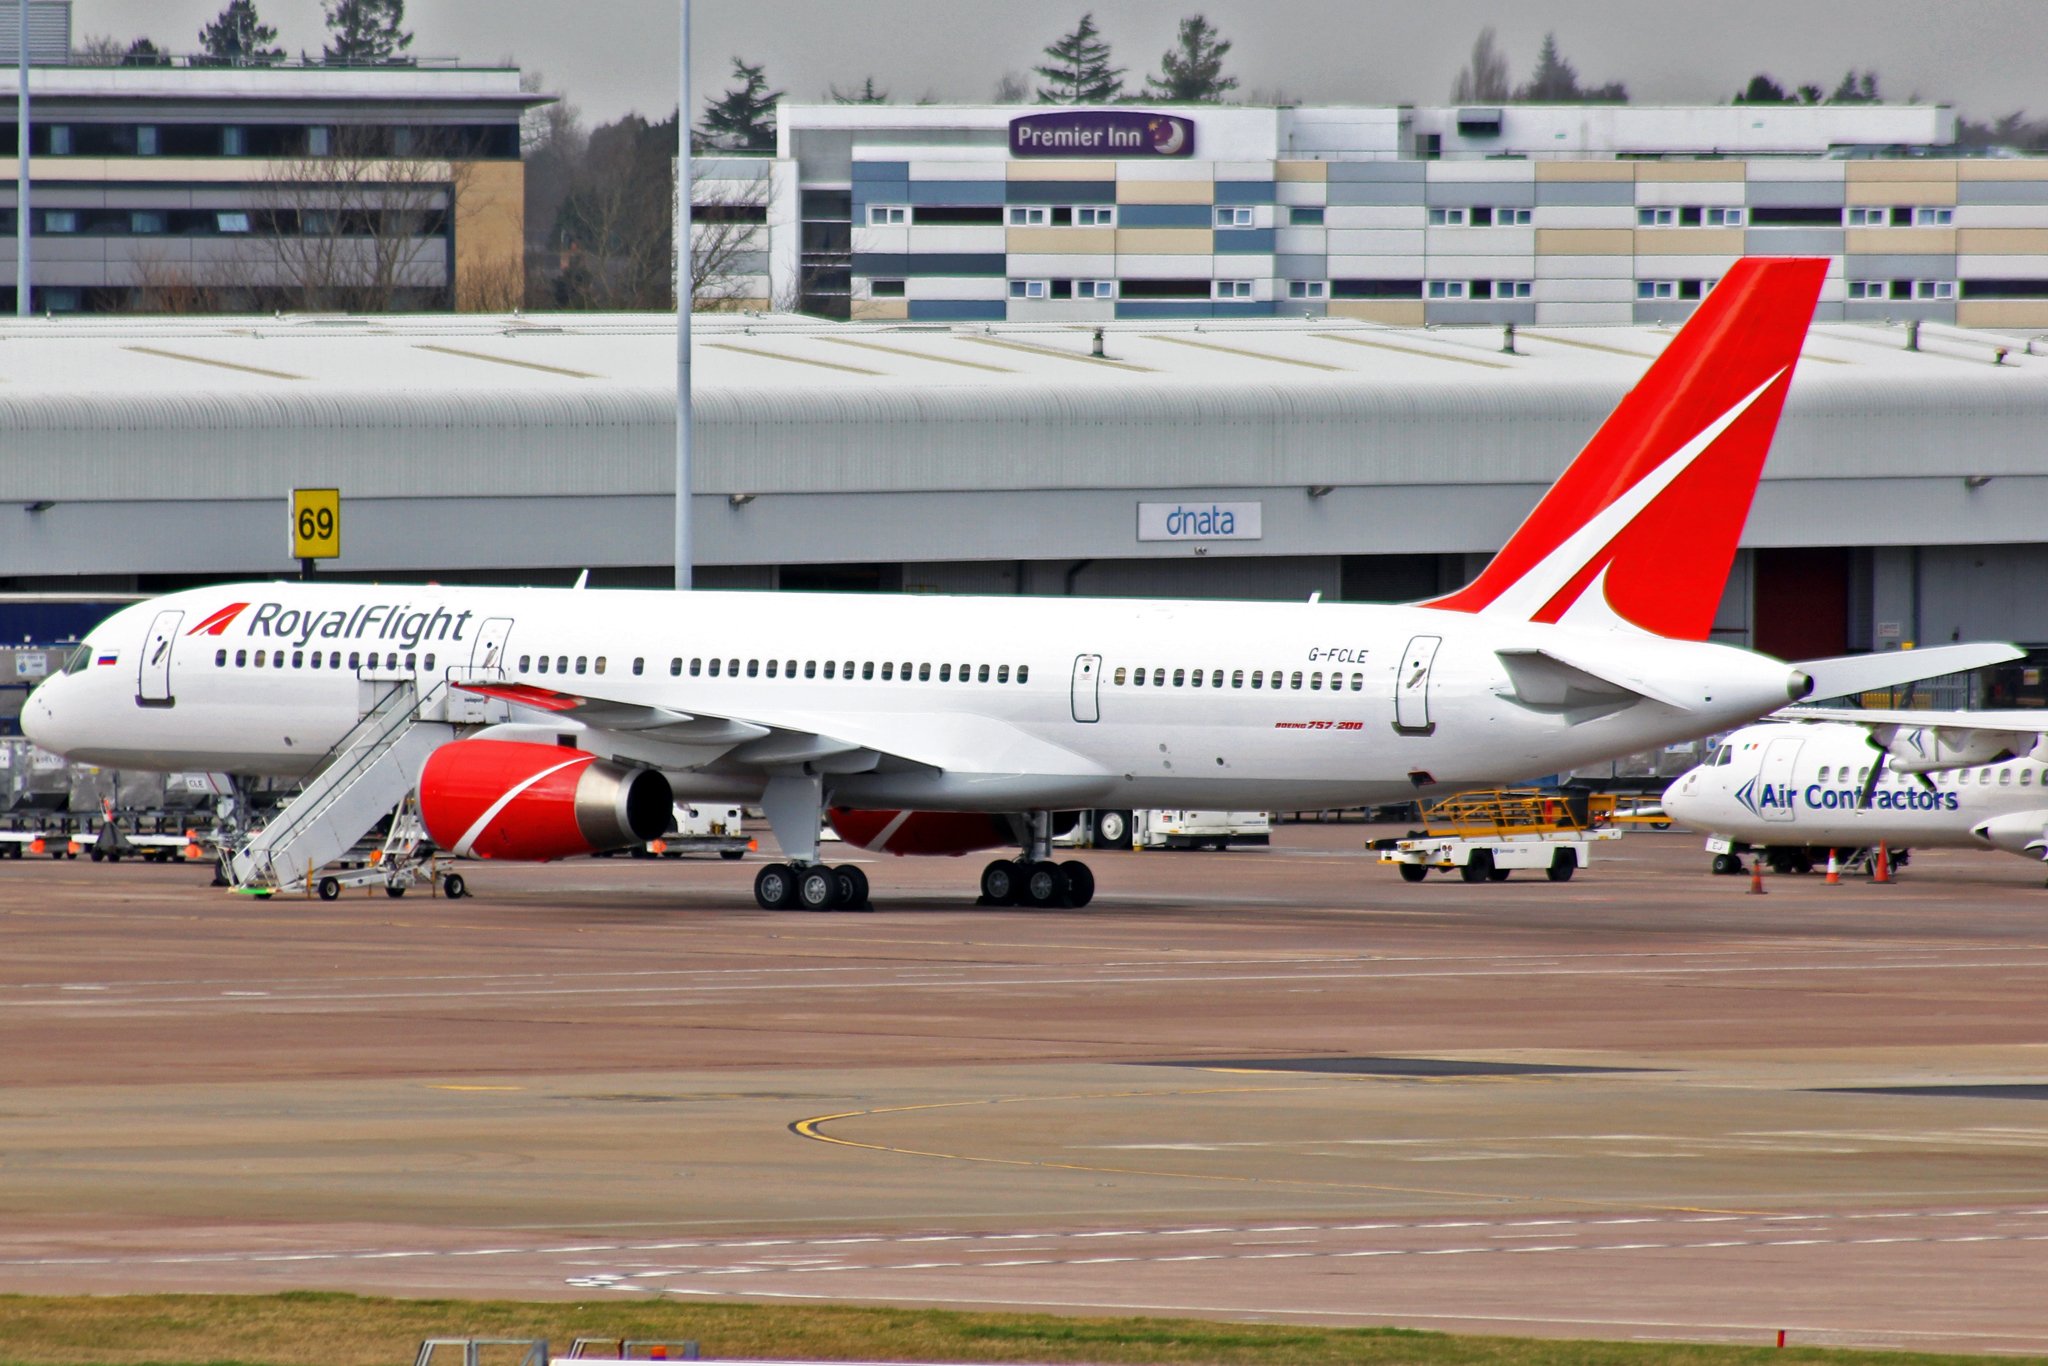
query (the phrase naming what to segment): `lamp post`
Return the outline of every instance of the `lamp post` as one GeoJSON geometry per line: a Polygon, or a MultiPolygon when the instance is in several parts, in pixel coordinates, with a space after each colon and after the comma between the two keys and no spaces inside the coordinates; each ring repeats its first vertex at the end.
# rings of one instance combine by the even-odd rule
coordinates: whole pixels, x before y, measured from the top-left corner
{"type": "Polygon", "coordinates": [[[675,217],[677,322],[677,438],[674,525],[674,573],[676,590],[692,588],[693,551],[691,530],[692,478],[692,447],[691,328],[694,285],[692,229],[693,215],[693,175],[690,125],[691,95],[690,64],[690,0],[680,0],[680,55],[678,97],[678,164],[675,217]]]}
{"type": "Polygon", "coordinates": [[[17,221],[16,230],[17,252],[17,317],[27,318],[30,314],[31,268],[30,149],[31,137],[29,55],[29,0],[18,0],[18,76],[17,221]]]}

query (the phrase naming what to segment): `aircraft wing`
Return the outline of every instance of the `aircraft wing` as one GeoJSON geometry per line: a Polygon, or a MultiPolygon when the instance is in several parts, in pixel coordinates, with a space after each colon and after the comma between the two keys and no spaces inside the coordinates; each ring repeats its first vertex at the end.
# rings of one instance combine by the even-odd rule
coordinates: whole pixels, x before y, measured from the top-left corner
{"type": "Polygon", "coordinates": [[[2048,710],[1946,711],[1911,709],[1858,709],[1794,707],[1777,712],[1777,719],[1843,722],[1865,726],[1874,745],[1886,752],[1890,766],[1897,771],[1926,774],[2000,762],[2020,755],[2048,761],[2048,710]]]}
{"type": "Polygon", "coordinates": [[[698,752],[697,765],[717,760],[768,769],[808,764],[833,772],[862,772],[874,767],[884,758],[953,773],[1026,773],[1100,777],[1100,768],[1065,748],[1047,742],[995,717],[922,713],[864,714],[751,708],[747,716],[680,710],[522,684],[455,684],[474,694],[495,698],[540,718],[565,718],[596,730],[619,732],[698,752]]]}

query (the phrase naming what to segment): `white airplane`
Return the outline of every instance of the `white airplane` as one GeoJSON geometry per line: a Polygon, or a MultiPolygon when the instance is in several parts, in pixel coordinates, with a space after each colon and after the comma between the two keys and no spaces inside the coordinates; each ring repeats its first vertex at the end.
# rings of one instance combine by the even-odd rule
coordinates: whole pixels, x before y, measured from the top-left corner
{"type": "Polygon", "coordinates": [[[1707,761],[1677,778],[1663,796],[1664,811],[1688,827],[1708,833],[1715,872],[1740,872],[1740,855],[1755,850],[1779,872],[1808,872],[1831,850],[1862,850],[1884,843],[1898,862],[1914,847],[1990,848],[2048,860],[2048,713],[2022,711],[1947,712],[1796,709],[1730,734],[1707,761]]]}
{"type": "Polygon", "coordinates": [[[44,748],[105,766],[290,774],[312,769],[363,716],[358,677],[397,675],[494,699],[510,718],[463,733],[425,758],[416,781],[421,819],[441,850],[481,858],[550,859],[655,837],[678,799],[760,802],[788,861],[763,867],[754,890],[762,907],[863,905],[865,877],[818,861],[820,816],[863,847],[891,853],[957,854],[1021,843],[1025,857],[989,864],[980,890],[998,904],[1086,904],[1095,884],[1085,864],[1049,862],[1054,814],[1088,808],[1286,809],[1388,803],[1544,773],[1729,728],[1807,696],[1833,696],[2016,658],[2012,646],[1970,645],[1791,664],[1706,640],[1825,271],[1822,260],[1746,260],[1733,267],[1481,575],[1463,590],[1414,606],[330,585],[283,582],[191,589],[124,610],[103,623],[27,704],[22,727],[44,748]]]}

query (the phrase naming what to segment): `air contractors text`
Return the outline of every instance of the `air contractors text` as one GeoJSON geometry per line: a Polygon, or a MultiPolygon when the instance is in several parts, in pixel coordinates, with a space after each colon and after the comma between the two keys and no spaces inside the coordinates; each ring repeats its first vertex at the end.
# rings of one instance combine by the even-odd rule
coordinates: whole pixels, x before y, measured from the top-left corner
{"type": "Polygon", "coordinates": [[[452,613],[443,608],[415,609],[408,603],[361,604],[350,610],[308,610],[285,608],[281,603],[260,603],[249,619],[248,636],[287,640],[302,647],[315,639],[375,640],[396,642],[410,648],[426,641],[463,640],[471,611],[452,613]]]}
{"type": "MultiPolygon", "coordinates": [[[[1841,788],[1814,783],[1807,786],[1802,793],[1790,784],[1759,784],[1755,794],[1755,807],[1759,811],[1797,806],[1801,798],[1808,809],[1854,811],[1861,805],[1861,791],[1856,787],[1841,788]]],[[[1954,811],[1960,809],[1959,797],[1955,792],[1930,791],[1914,787],[1902,789],[1878,789],[1872,793],[1868,805],[1872,810],[1893,810],[1954,811]]]]}

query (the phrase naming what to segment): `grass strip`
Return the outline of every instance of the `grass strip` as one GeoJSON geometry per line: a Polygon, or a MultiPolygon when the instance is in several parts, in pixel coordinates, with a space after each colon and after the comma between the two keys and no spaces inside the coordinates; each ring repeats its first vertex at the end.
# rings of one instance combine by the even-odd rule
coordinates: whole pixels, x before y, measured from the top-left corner
{"type": "MultiPolygon", "coordinates": [[[[1815,1361],[1836,1366],[1981,1361],[1974,1357],[1828,1349],[1629,1343],[1467,1336],[1389,1328],[1346,1328],[1151,1318],[1095,1318],[817,1305],[792,1306],[621,1299],[585,1303],[386,1299],[325,1292],[292,1292],[274,1295],[0,1296],[0,1366],[410,1366],[420,1340],[431,1337],[544,1337],[561,1354],[577,1336],[698,1341],[705,1357],[951,1362],[1168,1363],[1210,1366],[1640,1366],[1646,1362],[1704,1366],[1815,1361]]],[[[518,1353],[502,1350],[484,1360],[511,1364],[518,1353]]]]}

